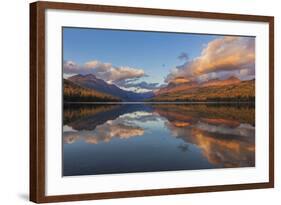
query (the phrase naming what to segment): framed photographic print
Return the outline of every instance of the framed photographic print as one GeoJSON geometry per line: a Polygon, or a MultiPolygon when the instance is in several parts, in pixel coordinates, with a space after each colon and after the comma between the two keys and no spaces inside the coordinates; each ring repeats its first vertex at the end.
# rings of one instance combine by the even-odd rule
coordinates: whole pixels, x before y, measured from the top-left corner
{"type": "Polygon", "coordinates": [[[274,188],[274,17],[262,16],[141,8],[48,2],[36,2],[30,4],[30,200],[38,203],[128,197],[193,193],[202,192],[266,188],[274,188]]]}

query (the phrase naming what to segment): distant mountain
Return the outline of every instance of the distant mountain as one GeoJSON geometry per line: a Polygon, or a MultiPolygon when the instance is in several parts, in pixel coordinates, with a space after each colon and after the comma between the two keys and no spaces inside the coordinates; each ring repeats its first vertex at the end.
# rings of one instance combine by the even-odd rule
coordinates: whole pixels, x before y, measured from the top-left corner
{"type": "Polygon", "coordinates": [[[242,81],[234,76],[224,80],[214,79],[200,83],[196,82],[192,82],[182,79],[178,79],[170,83],[165,87],[162,88],[155,92],[139,93],[124,90],[113,84],[110,84],[92,74],[84,75],[79,74],[71,77],[64,81],[64,99],[67,101],[95,101],[99,102],[104,101],[126,101],[130,102],[141,101],[174,102],[180,101],[184,102],[189,101],[254,101],[255,97],[255,80],[242,81]]]}
{"type": "Polygon", "coordinates": [[[233,76],[229,77],[230,78],[224,80],[214,79],[207,81],[201,84],[201,87],[219,86],[233,85],[241,83],[241,80],[236,77],[233,76]]]}
{"type": "Polygon", "coordinates": [[[67,79],[70,81],[82,87],[90,89],[94,89],[97,91],[111,95],[121,99],[124,101],[143,101],[154,96],[154,93],[152,92],[140,93],[136,93],[131,91],[127,91],[120,88],[113,84],[110,84],[101,79],[97,78],[95,75],[91,74],[84,75],[78,74],[67,79]]]}
{"type": "Polygon", "coordinates": [[[184,91],[197,87],[198,87],[199,84],[196,82],[179,83],[176,83],[172,82],[167,85],[167,86],[160,89],[156,92],[155,93],[156,96],[167,93],[181,92],[184,91]]]}
{"type": "Polygon", "coordinates": [[[162,88],[155,93],[155,97],[151,101],[167,101],[165,102],[174,101],[253,101],[255,98],[255,80],[242,81],[235,77],[231,77],[224,80],[215,79],[201,83],[193,82],[182,83],[178,84],[172,83],[167,85],[166,87],[162,88]]]}
{"type": "Polygon", "coordinates": [[[64,82],[63,88],[64,86],[64,101],[67,102],[108,102],[108,101],[112,102],[121,101],[120,99],[111,95],[100,92],[93,89],[85,88],[70,81],[66,79],[64,79],[63,84],[64,82]]]}

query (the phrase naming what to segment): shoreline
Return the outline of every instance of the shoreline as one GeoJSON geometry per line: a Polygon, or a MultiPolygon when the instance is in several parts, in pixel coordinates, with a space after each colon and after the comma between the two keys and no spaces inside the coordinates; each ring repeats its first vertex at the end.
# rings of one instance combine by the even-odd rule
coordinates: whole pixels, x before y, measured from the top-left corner
{"type": "Polygon", "coordinates": [[[238,101],[231,101],[233,102],[225,101],[214,101],[200,102],[202,101],[194,102],[143,102],[139,101],[141,102],[63,102],[63,104],[255,104],[255,101],[242,101],[244,102],[238,101]]]}

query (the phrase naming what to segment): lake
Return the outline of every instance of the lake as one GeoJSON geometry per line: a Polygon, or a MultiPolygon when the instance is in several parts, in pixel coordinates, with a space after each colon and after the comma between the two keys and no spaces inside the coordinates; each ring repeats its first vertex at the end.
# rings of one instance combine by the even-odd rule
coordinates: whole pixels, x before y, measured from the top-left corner
{"type": "Polygon", "coordinates": [[[183,170],[192,170],[222,168],[255,167],[255,108],[253,104],[183,104],[78,104],[64,104],[63,123],[63,176],[107,174],[142,172],[183,170]]]}

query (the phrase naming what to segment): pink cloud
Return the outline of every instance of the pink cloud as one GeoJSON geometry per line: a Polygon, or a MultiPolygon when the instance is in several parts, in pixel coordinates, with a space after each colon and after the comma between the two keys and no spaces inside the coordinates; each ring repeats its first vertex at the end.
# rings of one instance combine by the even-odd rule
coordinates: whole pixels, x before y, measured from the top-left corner
{"type": "Polygon", "coordinates": [[[254,73],[255,65],[255,39],[252,37],[221,37],[223,38],[218,38],[208,43],[206,47],[202,50],[201,55],[185,63],[184,65],[174,68],[171,72],[166,78],[166,82],[169,82],[179,77],[185,77],[186,79],[195,80],[205,75],[215,75],[212,73],[227,72],[236,72],[243,71],[240,73],[254,73]]]}
{"type": "Polygon", "coordinates": [[[127,66],[114,66],[110,63],[106,63],[95,60],[87,62],[83,65],[79,65],[72,61],[65,61],[63,67],[63,71],[65,75],[76,74],[90,74],[90,73],[95,75],[99,78],[111,83],[115,83],[120,81],[139,78],[145,76],[145,74],[144,70],[138,68],[134,68],[127,66]]]}

